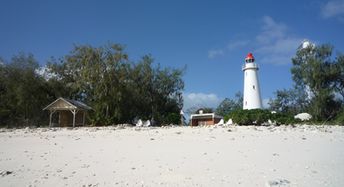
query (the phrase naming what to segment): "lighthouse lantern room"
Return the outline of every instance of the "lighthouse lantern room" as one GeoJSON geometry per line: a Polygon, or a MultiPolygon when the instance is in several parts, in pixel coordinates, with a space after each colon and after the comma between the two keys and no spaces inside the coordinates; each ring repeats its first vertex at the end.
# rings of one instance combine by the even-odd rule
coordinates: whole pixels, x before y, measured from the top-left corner
{"type": "Polygon", "coordinates": [[[244,72],[244,86],[243,105],[243,109],[261,109],[262,107],[262,103],[261,99],[259,82],[258,77],[258,66],[255,62],[255,60],[252,54],[253,53],[248,53],[247,57],[245,59],[245,63],[242,68],[244,72]]]}

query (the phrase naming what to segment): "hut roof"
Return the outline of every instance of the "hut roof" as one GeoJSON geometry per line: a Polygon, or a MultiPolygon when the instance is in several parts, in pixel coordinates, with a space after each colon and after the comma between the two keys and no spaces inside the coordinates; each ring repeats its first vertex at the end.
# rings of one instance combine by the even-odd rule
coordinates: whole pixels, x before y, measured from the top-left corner
{"type": "Polygon", "coordinates": [[[73,100],[68,99],[60,97],[61,98],[59,98],[44,108],[43,110],[68,110],[72,109],[85,110],[91,110],[92,108],[88,106],[84,103],[79,101],[73,100]]]}
{"type": "Polygon", "coordinates": [[[193,114],[189,117],[192,119],[206,119],[210,118],[223,119],[223,117],[215,114],[216,113],[205,113],[201,114],[193,114]]]}

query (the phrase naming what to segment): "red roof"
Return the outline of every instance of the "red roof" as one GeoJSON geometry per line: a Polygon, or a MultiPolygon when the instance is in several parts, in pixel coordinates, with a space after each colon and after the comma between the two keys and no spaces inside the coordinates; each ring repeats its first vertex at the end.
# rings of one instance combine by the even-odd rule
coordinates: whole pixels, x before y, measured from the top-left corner
{"type": "Polygon", "coordinates": [[[254,58],[252,53],[248,53],[248,54],[246,58],[247,59],[254,59],[254,58]]]}

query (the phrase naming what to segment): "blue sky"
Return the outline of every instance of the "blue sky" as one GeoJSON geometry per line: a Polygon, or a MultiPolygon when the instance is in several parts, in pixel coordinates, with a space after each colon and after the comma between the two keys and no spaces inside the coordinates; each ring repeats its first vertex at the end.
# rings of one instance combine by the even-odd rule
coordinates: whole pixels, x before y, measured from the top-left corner
{"type": "Polygon", "coordinates": [[[161,1],[157,0],[135,1],[131,0],[123,1],[99,1],[93,0],[67,1],[61,0],[57,1],[35,0],[30,1],[4,0],[0,2],[0,56],[7,60],[20,51],[33,53],[42,65],[52,56],[57,58],[67,54],[75,44],[90,44],[94,46],[99,46],[111,42],[124,44],[132,60],[137,60],[145,54],[152,54],[156,62],[165,66],[181,68],[186,65],[184,97],[186,108],[193,105],[215,107],[224,97],[234,97],[235,92],[243,90],[243,75],[241,67],[248,52],[252,52],[260,67],[259,74],[262,96],[265,101],[270,98],[277,89],[289,88],[293,85],[290,72],[291,62],[290,58],[295,54],[295,50],[303,39],[308,39],[318,44],[329,43],[335,46],[335,53],[344,51],[344,0],[319,1],[313,0],[295,1],[215,1],[179,0],[161,1]]]}

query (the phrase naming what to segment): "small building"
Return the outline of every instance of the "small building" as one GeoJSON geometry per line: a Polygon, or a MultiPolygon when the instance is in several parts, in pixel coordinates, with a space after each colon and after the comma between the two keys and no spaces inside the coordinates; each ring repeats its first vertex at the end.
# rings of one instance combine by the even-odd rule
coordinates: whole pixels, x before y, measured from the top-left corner
{"type": "Polygon", "coordinates": [[[216,113],[203,113],[203,110],[200,110],[198,114],[194,114],[190,115],[191,125],[191,126],[208,125],[214,125],[218,123],[224,117],[214,114],[216,113]]]}
{"type": "Polygon", "coordinates": [[[44,108],[43,110],[47,110],[50,112],[50,116],[49,127],[56,126],[63,126],[61,127],[70,126],[80,126],[85,124],[85,119],[87,111],[92,109],[92,108],[83,103],[79,101],[67,99],[61,97],[56,100],[44,108]]]}

